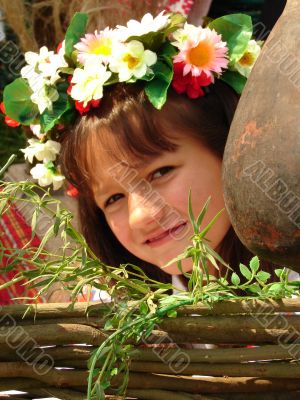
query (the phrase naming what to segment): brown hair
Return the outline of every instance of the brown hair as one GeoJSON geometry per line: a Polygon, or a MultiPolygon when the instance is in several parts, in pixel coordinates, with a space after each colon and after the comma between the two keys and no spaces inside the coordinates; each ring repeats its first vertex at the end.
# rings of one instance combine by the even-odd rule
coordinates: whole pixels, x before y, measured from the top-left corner
{"type": "MultiPolygon", "coordinates": [[[[137,258],[123,247],[114,235],[108,225],[101,209],[96,205],[91,188],[92,176],[88,166],[88,150],[91,138],[98,140],[118,158],[122,160],[122,153],[137,158],[146,160],[165,151],[173,151],[176,147],[168,135],[173,129],[182,130],[188,134],[197,135],[202,142],[217,155],[222,158],[230,126],[238,101],[238,97],[233,90],[219,79],[209,90],[205,96],[191,100],[185,95],[179,95],[170,88],[168,92],[168,98],[166,103],[160,111],[154,108],[148,100],[142,87],[137,82],[133,85],[127,84],[117,84],[107,88],[100,107],[93,110],[79,119],[72,132],[65,135],[62,144],[61,160],[63,172],[71,183],[79,190],[78,206],[82,232],[90,246],[98,257],[107,264],[116,266],[122,263],[130,263],[140,266],[148,276],[164,282],[170,282],[170,276],[157,267],[137,258]]],[[[231,227],[223,240],[219,253],[235,270],[240,262],[248,263],[253,255],[243,246],[231,227]]]]}

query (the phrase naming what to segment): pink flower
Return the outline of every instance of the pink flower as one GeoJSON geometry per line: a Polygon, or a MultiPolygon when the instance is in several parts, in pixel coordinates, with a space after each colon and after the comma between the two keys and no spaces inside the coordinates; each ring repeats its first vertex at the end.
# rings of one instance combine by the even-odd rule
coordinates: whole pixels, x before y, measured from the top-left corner
{"type": "Polygon", "coordinates": [[[105,30],[99,32],[96,30],[94,34],[90,33],[86,34],[84,38],[80,38],[82,40],[73,47],[78,50],[77,58],[80,63],[84,65],[90,57],[96,57],[102,62],[106,63],[110,60],[112,53],[113,44],[114,42],[113,31],[107,27],[105,30]]]}
{"type": "Polygon", "coordinates": [[[173,44],[180,49],[179,54],[174,57],[174,63],[184,63],[183,74],[184,76],[190,73],[195,77],[201,76],[203,73],[213,81],[214,81],[214,73],[221,74],[223,69],[227,68],[228,64],[227,54],[228,50],[225,42],[222,42],[221,37],[216,31],[209,28],[195,27],[191,30],[190,25],[186,23],[186,27],[176,34],[183,39],[173,44]]]}
{"type": "Polygon", "coordinates": [[[187,93],[188,97],[194,99],[202,96],[205,94],[202,87],[208,86],[212,83],[212,79],[203,72],[198,76],[193,76],[191,72],[183,76],[183,72],[185,65],[183,62],[174,64],[174,75],[172,83],[172,86],[176,92],[180,94],[183,93],[187,93]]]}

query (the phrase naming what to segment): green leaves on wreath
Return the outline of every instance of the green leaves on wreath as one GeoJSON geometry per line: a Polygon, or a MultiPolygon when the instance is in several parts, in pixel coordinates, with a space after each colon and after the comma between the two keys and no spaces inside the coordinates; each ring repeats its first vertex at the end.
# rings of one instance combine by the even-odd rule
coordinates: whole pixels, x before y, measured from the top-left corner
{"type": "Polygon", "coordinates": [[[66,82],[57,85],[57,89],[59,94],[59,99],[52,103],[52,110],[48,110],[44,111],[40,118],[41,128],[42,132],[46,133],[50,130],[63,118],[64,114],[68,115],[67,114],[73,110],[73,104],[68,95],[67,92],[68,83],[66,82]]]}
{"type": "Polygon", "coordinates": [[[229,50],[229,56],[230,62],[229,66],[233,66],[243,55],[247,48],[248,44],[252,37],[253,31],[253,27],[251,17],[247,15],[241,14],[231,14],[216,19],[209,23],[208,26],[211,29],[215,29],[218,33],[222,35],[222,40],[227,42],[227,46],[229,50]]]}
{"type": "Polygon", "coordinates": [[[227,70],[227,71],[222,74],[221,79],[225,82],[235,90],[237,94],[241,94],[242,93],[247,81],[247,78],[236,71],[227,70]]]}
{"type": "Polygon", "coordinates": [[[34,123],[35,119],[39,117],[39,112],[38,108],[31,100],[32,91],[29,86],[26,80],[22,78],[18,78],[4,88],[3,97],[6,113],[10,118],[19,122],[23,125],[29,125],[34,123]]]}
{"type": "Polygon", "coordinates": [[[169,43],[165,43],[160,50],[160,56],[158,61],[152,68],[154,75],[153,79],[145,84],[145,92],[149,100],[154,107],[160,110],[165,103],[166,102],[168,90],[173,78],[173,63],[172,59],[175,54],[177,54],[177,50],[169,43]]]}
{"type": "Polygon", "coordinates": [[[84,35],[86,31],[86,27],[88,19],[88,15],[85,13],[75,13],[67,30],[65,37],[65,56],[69,59],[71,59],[72,55],[73,50],[74,52],[74,45],[80,41],[80,40],[84,35]]]}

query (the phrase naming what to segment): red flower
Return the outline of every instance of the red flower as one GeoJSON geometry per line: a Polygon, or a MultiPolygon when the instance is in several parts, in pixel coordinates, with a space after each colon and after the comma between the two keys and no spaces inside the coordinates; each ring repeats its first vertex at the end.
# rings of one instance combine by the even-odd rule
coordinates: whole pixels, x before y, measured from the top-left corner
{"type": "Polygon", "coordinates": [[[71,184],[69,184],[67,189],[66,192],[67,195],[74,198],[78,197],[79,193],[77,189],[71,184]]]}
{"type": "Polygon", "coordinates": [[[75,107],[80,113],[82,115],[90,110],[91,107],[95,108],[99,107],[101,101],[99,100],[92,100],[88,102],[86,106],[82,105],[85,103],[83,102],[75,101],[75,107]]]}
{"type": "Polygon", "coordinates": [[[1,102],[0,107],[1,112],[4,114],[5,114],[5,118],[4,120],[7,125],[11,127],[16,127],[20,126],[20,124],[19,122],[14,120],[7,115],[6,114],[6,112],[4,102],[1,102]]]}
{"type": "Polygon", "coordinates": [[[56,50],[57,55],[62,47],[62,43],[64,42],[60,42],[57,47],[56,50]]]}
{"type": "Polygon", "coordinates": [[[5,116],[5,122],[8,126],[12,127],[16,127],[20,126],[20,123],[19,122],[12,119],[8,116],[5,116]]]}
{"type": "Polygon", "coordinates": [[[0,105],[0,109],[3,114],[6,114],[4,102],[1,102],[0,105]]]}
{"type": "Polygon", "coordinates": [[[174,71],[174,78],[173,76],[172,86],[176,92],[180,94],[183,93],[187,93],[188,97],[194,99],[202,96],[205,94],[202,87],[208,86],[212,83],[212,79],[202,72],[199,76],[192,76],[191,72],[185,75],[183,75],[184,62],[173,63],[174,71]]]}

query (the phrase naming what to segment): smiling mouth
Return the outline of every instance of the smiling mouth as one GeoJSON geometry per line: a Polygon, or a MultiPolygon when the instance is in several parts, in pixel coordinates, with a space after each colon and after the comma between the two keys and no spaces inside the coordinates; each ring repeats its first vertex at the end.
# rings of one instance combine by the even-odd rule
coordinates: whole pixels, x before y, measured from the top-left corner
{"type": "Polygon", "coordinates": [[[180,233],[188,223],[184,222],[179,225],[175,226],[175,227],[164,232],[158,236],[154,238],[146,240],[145,244],[151,245],[154,244],[159,244],[166,241],[162,239],[166,239],[168,240],[175,237],[173,235],[180,233]]]}

